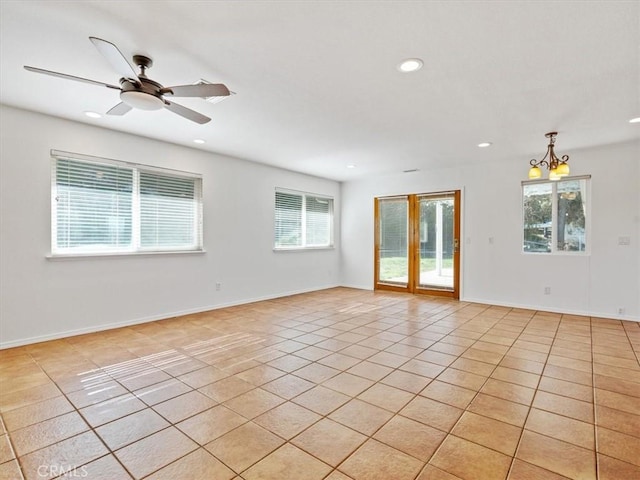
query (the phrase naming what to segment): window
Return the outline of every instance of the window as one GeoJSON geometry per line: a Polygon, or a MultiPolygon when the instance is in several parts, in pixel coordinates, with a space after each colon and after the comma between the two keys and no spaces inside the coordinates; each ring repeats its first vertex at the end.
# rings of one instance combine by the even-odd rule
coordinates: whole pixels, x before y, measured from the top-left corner
{"type": "Polygon", "coordinates": [[[567,177],[559,181],[543,181],[523,182],[523,251],[529,253],[547,253],[588,252],[589,196],[588,191],[590,175],[583,177],[567,177]]]}
{"type": "Polygon", "coordinates": [[[333,243],[333,199],[329,197],[311,194],[288,191],[278,189],[275,193],[275,240],[274,245],[276,249],[289,249],[308,248],[331,247],[333,243]]]}
{"type": "Polygon", "coordinates": [[[201,177],[192,174],[61,152],[52,151],[52,255],[61,255],[181,251],[202,251],[202,218],[201,177]]]}

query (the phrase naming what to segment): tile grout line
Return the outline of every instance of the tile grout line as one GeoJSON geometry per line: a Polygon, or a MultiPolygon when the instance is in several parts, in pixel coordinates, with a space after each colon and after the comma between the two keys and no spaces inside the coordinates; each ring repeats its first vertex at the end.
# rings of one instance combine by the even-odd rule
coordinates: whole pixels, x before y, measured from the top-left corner
{"type": "MultiPolygon", "coordinates": [[[[124,387],[128,389],[127,390],[131,391],[131,388],[129,387],[124,387]]],[[[453,333],[455,330],[449,333],[449,334],[453,333]]],[[[117,380],[117,379],[114,378],[114,380],[118,381],[117,380]]],[[[443,338],[447,338],[445,337],[447,336],[443,337],[443,338]]],[[[472,347],[469,347],[466,349],[470,348],[472,347]]],[[[414,395],[414,396],[418,396],[416,395],[418,394],[414,395]]],[[[392,328],[394,327],[389,327],[392,328]]],[[[397,341],[396,343],[398,343],[397,341]]],[[[494,325],[495,327],[495,324],[494,325]]]]}
{"type": "Polygon", "coordinates": [[[595,472],[596,480],[600,478],[600,464],[598,452],[599,451],[598,430],[597,426],[598,422],[596,386],[596,374],[594,366],[594,333],[593,318],[589,316],[589,322],[591,345],[590,351],[592,374],[591,376],[592,384],[593,412],[593,420],[594,450],[595,472]]]}
{"type": "MultiPolygon", "coordinates": [[[[55,385],[65,399],[73,408],[87,426],[88,430],[84,432],[81,432],[68,438],[60,440],[51,445],[43,447],[38,450],[42,450],[58,443],[83,434],[90,431],[106,449],[107,453],[98,457],[94,458],[87,462],[80,465],[74,465],[73,468],[80,468],[93,462],[111,455],[124,469],[133,478],[135,477],[132,474],[109,447],[96,430],[96,429],[86,418],[80,410],[69,398],[67,393],[60,388],[58,384],[40,364],[40,362],[34,359],[40,368],[55,385]]],[[[97,368],[121,386],[120,382],[119,382],[106,372],[104,372],[103,367],[95,364],[97,368]]],[[[61,474],[53,478],[60,478],[64,473],[61,474]]],[[[127,387],[122,386],[127,390],[127,387]]]]}
{"type": "MultiPolygon", "coordinates": [[[[467,405],[463,410],[463,412],[449,430],[438,445],[429,459],[418,473],[414,479],[414,480],[418,478],[425,470],[430,464],[430,460],[435,457],[442,446],[449,436],[454,434],[451,433],[460,422],[461,418],[463,417],[465,412],[469,411],[468,408],[475,399],[480,393],[480,392],[489,379],[491,374],[495,371],[499,364],[498,362],[491,371],[491,373],[487,376],[487,380],[481,385],[467,405]]],[[[480,339],[475,339],[473,343],[466,348],[462,353],[457,356],[458,359],[463,357],[461,356],[472,348],[480,339]]],[[[475,319],[476,315],[465,322],[454,330],[454,331],[460,328],[475,319]]],[[[433,467],[455,476],[454,474],[434,465],[431,466],[433,467]]],[[[498,319],[492,326],[492,327],[487,330],[488,331],[496,325],[499,321],[498,319]]],[[[442,371],[436,378],[432,379],[435,380],[445,371],[442,371]]],[[[505,356],[503,353],[501,360],[505,356]]],[[[436,402],[438,400],[432,399],[436,402]]],[[[451,362],[455,364],[455,361],[451,362]]],[[[487,333],[485,332],[483,336],[487,333]]],[[[471,371],[467,373],[472,373],[471,371]]],[[[512,309],[508,310],[511,311],[512,309]]],[[[485,309],[486,310],[489,308],[485,309]]],[[[482,362],[485,363],[487,362],[482,362]]],[[[471,442],[474,443],[476,442],[471,442]]]]}
{"type": "MultiPolygon", "coordinates": [[[[407,406],[407,405],[420,396],[420,392],[416,393],[410,392],[401,388],[397,387],[393,387],[412,394],[412,398],[406,402],[402,408],[396,412],[393,412],[393,416],[379,427],[370,435],[366,438],[369,438],[359,446],[339,463],[335,468],[335,470],[341,473],[345,473],[341,471],[340,472],[339,467],[347,461],[366,441],[371,440],[377,441],[393,449],[398,450],[391,445],[389,445],[383,441],[374,438],[375,434],[379,432],[384,426],[396,416],[400,416],[403,418],[411,419],[400,414],[400,411],[407,406]]],[[[386,375],[376,382],[370,388],[380,383],[386,378],[392,374],[400,369],[400,367],[404,365],[410,361],[416,359],[417,356],[420,355],[426,351],[432,346],[437,343],[441,341],[448,336],[453,332],[460,327],[458,327],[443,335],[439,340],[435,341],[428,347],[424,349],[419,354],[415,355],[394,369],[386,375]]],[[[417,473],[414,479],[418,477],[424,470],[430,461],[428,460],[425,462],[415,457],[404,452],[401,452],[412,457],[424,464],[417,473]]],[[[434,451],[430,458],[432,458],[436,453],[440,446],[446,439],[449,433],[445,432],[446,433],[442,440],[434,451]]],[[[417,331],[421,331],[430,326],[435,324],[441,320],[444,320],[445,316],[443,319],[437,320],[417,331]]],[[[435,377],[430,379],[429,383],[425,387],[421,389],[421,391],[433,382],[442,372],[435,377]]],[[[476,316],[466,320],[462,325],[470,322],[476,316]]],[[[467,347],[466,347],[463,353],[470,349],[473,344],[467,347]]],[[[395,342],[395,343],[386,348],[388,348],[399,343],[400,342],[395,342]]],[[[450,363],[449,366],[444,366],[445,370],[450,367],[450,363]]],[[[457,356],[459,359],[462,353],[457,356]]],[[[385,349],[379,351],[387,351],[385,349]]],[[[423,378],[429,378],[428,376],[423,378]]],[[[350,429],[351,427],[346,426],[350,429]]],[[[431,361],[427,363],[432,363],[431,361]]],[[[366,401],[367,400],[361,400],[366,401]]],[[[411,373],[413,372],[408,372],[411,373]]],[[[418,375],[421,376],[423,375],[418,375]]],[[[365,392],[360,392],[363,393],[365,392]]],[[[436,401],[438,400],[433,400],[436,401]]],[[[420,423],[422,422],[417,422],[420,423]]]]}
{"type": "Polygon", "coordinates": [[[14,446],[14,442],[10,435],[3,418],[0,412],[0,422],[7,438],[7,442],[9,446],[13,458],[4,463],[8,463],[15,460],[18,467],[21,478],[20,480],[24,480],[24,476],[22,466],[14,446]]]}
{"type": "MultiPolygon", "coordinates": [[[[431,343],[428,347],[424,348],[420,347],[421,352],[411,357],[405,357],[404,355],[400,355],[408,360],[396,367],[391,367],[392,369],[386,376],[381,379],[376,381],[370,386],[361,392],[354,396],[348,395],[352,399],[348,401],[355,399],[359,399],[357,397],[371,388],[375,385],[380,384],[381,381],[388,376],[400,370],[401,367],[410,361],[414,359],[419,355],[428,350],[435,344],[442,342],[447,337],[451,335],[455,335],[455,331],[461,329],[466,325],[474,320],[478,320],[477,317],[483,313],[479,312],[470,318],[464,319],[464,322],[458,325],[452,330],[445,334],[438,340],[431,343]]],[[[456,354],[456,360],[453,360],[452,362],[445,366],[443,372],[441,372],[434,378],[430,378],[428,383],[422,390],[427,387],[435,380],[439,378],[442,373],[448,369],[460,370],[460,371],[468,373],[473,374],[473,372],[467,372],[467,370],[463,370],[456,367],[450,366],[458,359],[462,358],[462,355],[474,346],[477,342],[481,341],[482,337],[490,333],[494,329],[500,326],[500,323],[504,321],[508,313],[503,315],[501,319],[495,319],[492,325],[485,330],[479,338],[475,338],[473,343],[465,348],[461,353],[456,354]]],[[[487,375],[487,379],[483,383],[476,391],[474,396],[468,403],[464,410],[465,412],[468,411],[469,406],[479,394],[484,386],[491,377],[493,373],[501,363],[508,354],[510,350],[514,348],[514,343],[525,333],[526,329],[535,317],[535,312],[533,316],[529,318],[526,324],[520,331],[517,336],[511,344],[509,348],[506,352],[502,354],[500,361],[494,365],[492,371],[487,375]]],[[[29,354],[33,360],[45,374],[53,383],[61,394],[71,405],[74,411],[78,412],[83,420],[88,424],[89,430],[95,433],[104,445],[104,442],[100,436],[95,431],[97,427],[92,427],[86,420],[84,416],[79,410],[74,403],[69,401],[67,392],[62,391],[57,382],[53,381],[49,374],[46,372],[40,362],[36,360],[30,352],[29,354]]],[[[380,349],[376,348],[378,353],[385,352],[390,348],[397,345],[400,345],[402,341],[416,333],[423,330],[444,320],[449,316],[455,313],[464,309],[466,305],[451,311],[447,316],[440,318],[434,320],[420,329],[409,334],[405,334],[403,339],[394,341],[386,347],[380,349]]],[[[195,371],[206,368],[209,366],[214,366],[214,364],[206,362],[203,362],[205,365],[200,368],[195,369],[185,373],[171,373],[167,372],[163,366],[159,366],[153,363],[148,362],[149,368],[153,370],[162,371],[168,375],[170,379],[175,380],[182,383],[186,385],[190,388],[190,391],[196,391],[200,390],[195,388],[181,381],[179,377],[185,374],[190,372],[195,371]]],[[[591,346],[590,350],[591,356],[592,389],[594,396],[593,402],[594,416],[594,429],[596,426],[595,409],[596,405],[595,400],[595,369],[593,368],[594,362],[593,363],[594,355],[594,347],[593,340],[594,330],[593,319],[589,317],[590,324],[591,346]]],[[[146,386],[134,388],[133,386],[129,387],[120,382],[123,378],[123,376],[113,376],[110,374],[108,374],[111,379],[117,384],[122,386],[126,392],[132,395],[138,399],[142,399],[134,392],[160,383],[169,380],[161,380],[155,383],[152,383],[146,386]]],[[[384,332],[397,333],[399,332],[389,332],[398,327],[404,322],[411,321],[404,318],[408,315],[406,313],[406,309],[400,309],[396,311],[402,314],[403,320],[395,323],[388,323],[386,328],[381,330],[376,333],[370,335],[360,341],[365,341],[384,332]]],[[[420,392],[416,393],[410,392],[412,396],[410,400],[409,400],[396,412],[391,411],[392,417],[381,425],[377,430],[367,437],[369,439],[373,439],[373,436],[381,429],[392,419],[400,414],[399,412],[409,403],[416,398],[420,396],[420,392]]],[[[547,367],[549,358],[552,353],[552,349],[555,342],[559,337],[558,336],[562,326],[563,318],[561,316],[555,331],[552,343],[546,355],[546,359],[544,363],[544,368],[547,367]]],[[[384,319],[392,317],[393,312],[387,312],[382,315],[381,319],[380,317],[367,323],[356,326],[349,331],[355,330],[366,325],[370,323],[375,323],[381,327],[380,323],[385,324],[384,319]]],[[[334,354],[338,354],[342,350],[348,347],[344,347],[341,349],[334,349],[328,348],[327,350],[331,352],[324,357],[319,358],[311,362],[309,365],[317,364],[320,365],[327,366],[330,368],[335,368],[321,363],[320,362],[321,358],[325,358],[334,354]]],[[[326,418],[334,411],[342,407],[338,406],[332,411],[321,416],[321,418],[307,427],[302,431],[297,433],[292,439],[299,435],[310,428],[318,422],[326,418]]],[[[275,334],[269,334],[265,332],[256,330],[251,330],[250,328],[251,335],[258,335],[263,336],[267,339],[275,334]]],[[[317,329],[313,331],[316,331],[319,329],[330,328],[334,325],[338,323],[342,323],[347,320],[342,319],[339,321],[334,322],[331,324],[326,324],[321,326],[317,329]]],[[[513,463],[522,438],[522,432],[520,438],[517,445],[516,452],[512,458],[510,467],[509,472],[510,473],[513,466],[513,463]]],[[[318,317],[306,323],[311,323],[314,321],[319,320],[323,318],[328,319],[332,317],[331,313],[327,313],[322,317],[318,317]]],[[[306,392],[302,392],[291,398],[290,399],[281,397],[279,398],[283,398],[284,402],[290,402],[295,403],[293,400],[301,395],[306,392]]],[[[537,386],[534,390],[534,395],[537,394],[544,371],[543,369],[538,380],[537,386]]],[[[533,402],[533,398],[528,407],[528,411],[527,416],[525,419],[525,423],[522,428],[524,432],[524,427],[532,408],[533,402]]],[[[631,344],[632,350],[637,358],[637,353],[633,349],[633,345],[629,338],[629,333],[625,329],[625,334],[628,342],[631,344]]],[[[283,376],[290,374],[299,378],[303,377],[298,377],[293,373],[303,367],[300,367],[296,369],[289,372],[283,371],[283,376]]],[[[134,412],[110,421],[104,424],[105,425],[116,421],[122,418],[125,418],[130,415],[133,415],[137,412],[134,412]]],[[[169,465],[173,463],[178,461],[191,453],[191,452],[179,458],[174,460],[168,464],[160,467],[160,469],[164,468],[169,465]]],[[[348,373],[349,368],[345,369],[337,368],[338,372],[335,376],[339,375],[342,373],[348,373]]],[[[232,373],[227,376],[232,377],[249,369],[254,367],[248,367],[247,369],[232,373]]],[[[154,412],[153,406],[143,401],[146,406],[142,410],[150,409],[154,412]]],[[[356,358],[360,361],[355,365],[362,363],[367,360],[356,357],[352,357],[346,353],[342,355],[347,355],[352,358],[356,358]]],[[[428,313],[435,316],[439,316],[443,310],[436,312],[433,310],[428,313]]],[[[281,356],[275,358],[279,358],[282,356],[292,355],[296,356],[294,352],[286,353],[288,352],[283,352],[281,356]]],[[[325,337],[320,343],[324,341],[333,339],[337,335],[333,335],[335,336],[325,337]]],[[[194,360],[201,361],[198,357],[189,354],[189,358],[194,360]]],[[[261,365],[268,365],[268,361],[256,360],[261,365]]],[[[253,384],[253,387],[250,391],[257,389],[262,387],[262,385],[257,385],[253,384]]],[[[318,342],[311,344],[305,344],[305,348],[311,347],[315,346],[318,342]]],[[[214,408],[219,405],[224,406],[223,402],[217,402],[216,400],[217,404],[210,408],[214,408]]],[[[441,380],[449,385],[460,386],[454,383],[450,383],[445,380],[441,380]]],[[[458,420],[448,432],[451,432],[459,422],[460,418],[458,420]]],[[[312,332],[304,332],[292,338],[295,338],[312,332]]],[[[279,337],[283,340],[277,343],[281,343],[289,340],[285,337],[279,337]]],[[[169,420],[169,424],[166,428],[177,425],[170,421],[169,420]]],[[[324,384],[322,383],[311,382],[316,386],[321,386],[324,384]]],[[[191,416],[185,417],[185,419],[190,418],[203,412],[198,412],[191,416]]],[[[399,387],[391,387],[407,392],[409,392],[403,388],[399,387]]],[[[90,463],[104,457],[98,457],[90,461],[86,463],[90,463]]],[[[108,446],[107,449],[109,455],[114,453],[108,446]]],[[[522,371],[526,372],[528,370],[521,370],[516,367],[514,367],[516,371],[522,371]]],[[[387,304],[381,309],[383,310],[391,306],[387,304]]],[[[130,352],[134,355],[140,358],[144,358],[133,352],[130,352]]],[[[331,467],[332,471],[336,471],[338,467],[331,467]]],[[[290,440],[283,439],[285,443],[290,443],[290,440]]],[[[384,442],[382,443],[391,447],[392,448],[396,448],[391,445],[389,445],[384,442]]],[[[336,390],[331,389],[331,387],[324,387],[338,392],[343,393],[336,390]]],[[[251,419],[247,419],[247,422],[243,423],[245,424],[252,421],[251,419]]],[[[484,312],[490,308],[490,306],[482,310],[484,312]]],[[[438,447],[431,458],[435,455],[440,446],[438,447]]],[[[416,375],[423,376],[412,372],[406,372],[416,375]]],[[[145,436],[135,441],[139,441],[144,438],[148,438],[145,436]]],[[[196,442],[196,443],[201,449],[203,446],[196,442]]],[[[350,453],[345,459],[349,458],[353,452],[350,453]]],[[[354,318],[362,317],[365,315],[363,314],[354,318]]],[[[104,367],[98,366],[98,367],[102,371],[104,367]]],[[[323,461],[315,456],[311,454],[315,458],[321,461],[323,461]]],[[[425,463],[425,468],[428,464],[428,459],[425,463]]],[[[358,345],[358,343],[353,343],[349,345],[358,345]]],[[[377,365],[389,366],[384,364],[376,364],[377,365]]],[[[395,352],[388,352],[393,354],[398,355],[400,354],[393,353],[395,352]]],[[[509,383],[513,383],[511,381],[503,380],[509,383]]],[[[148,436],[152,435],[159,432],[154,432],[153,434],[149,434],[148,436]]],[[[487,341],[492,344],[494,343],[490,340],[487,341]]],[[[597,459],[597,447],[596,449],[596,461],[597,459]]],[[[148,338],[152,338],[145,334],[144,335],[148,338]]],[[[269,346],[274,346],[278,344],[274,344],[272,345],[266,345],[269,346]]],[[[181,396],[180,394],[176,397],[171,398],[177,398],[181,396]]],[[[289,320],[283,319],[282,321],[291,321],[289,320]]],[[[254,359],[258,358],[260,355],[257,357],[251,357],[254,359]]],[[[276,367],[271,367],[275,369],[280,370],[276,367]]],[[[439,400],[433,399],[432,400],[439,402],[439,400]]],[[[9,439],[9,432],[6,432],[9,439]]],[[[262,458],[256,461],[257,464],[262,458]]],[[[450,328],[450,323],[449,325],[445,328],[450,328]]],[[[497,343],[495,345],[501,345],[503,344],[497,343]]],[[[563,357],[566,355],[558,354],[563,357]]],[[[258,324],[254,326],[261,327],[258,324]]],[[[264,353],[263,355],[268,355],[268,353],[264,353]]],[[[164,343],[164,341],[156,343],[164,343]]],[[[366,400],[362,400],[360,401],[366,402],[366,400]]],[[[359,447],[356,447],[355,452],[359,447]]],[[[174,347],[178,349],[181,347],[174,347]]],[[[401,302],[397,301],[396,304],[401,302]]],[[[441,308],[446,309],[444,306],[441,308]]],[[[461,338],[467,338],[466,336],[461,338]]],[[[170,342],[174,342],[171,339],[170,342]]],[[[401,345],[407,345],[406,343],[401,345]]],[[[320,346],[315,348],[321,348],[320,346]]],[[[256,350],[257,352],[262,350],[256,350]]],[[[303,358],[302,356],[297,358],[303,358]]],[[[243,361],[249,361],[250,359],[243,361]]],[[[423,378],[429,378],[428,376],[423,378]]],[[[370,379],[366,380],[374,381],[370,379]]],[[[447,438],[447,435],[443,440],[447,438]]],[[[365,377],[359,377],[362,378],[367,378],[365,377]]],[[[17,457],[15,458],[19,461],[17,457]]],[[[153,472],[149,474],[150,476],[153,472]]],[[[421,473],[419,471],[418,475],[421,473]]],[[[227,321],[225,318],[225,322],[227,321]]],[[[245,355],[244,353],[241,355],[245,355]]],[[[514,385],[518,385],[517,383],[514,385]]],[[[203,410],[205,411],[209,409],[203,410]]],[[[239,426],[235,428],[239,428],[239,426]]],[[[165,400],[168,401],[169,399],[165,400]]]]}
{"type": "MultiPolygon", "coordinates": [[[[400,410],[405,407],[412,401],[419,396],[419,392],[417,393],[410,392],[401,388],[395,387],[391,388],[398,388],[398,389],[412,394],[414,396],[409,400],[407,401],[401,409],[396,412],[390,412],[393,413],[391,418],[385,422],[379,427],[369,435],[365,435],[367,439],[360,444],[343,459],[336,467],[332,467],[332,471],[327,474],[330,475],[333,471],[337,471],[341,473],[345,473],[341,471],[340,472],[339,467],[343,464],[365,443],[370,440],[373,440],[381,443],[393,449],[397,450],[396,448],[380,440],[374,438],[377,432],[381,430],[390,421],[396,416],[400,416],[404,418],[408,418],[400,415],[400,410]]],[[[352,398],[352,400],[357,399],[358,396],[365,392],[370,388],[382,382],[384,379],[400,369],[401,366],[405,364],[414,359],[419,355],[420,355],[426,351],[434,344],[439,342],[446,337],[452,333],[455,329],[446,334],[439,340],[434,342],[428,347],[424,349],[420,353],[409,358],[402,364],[395,368],[390,372],[386,375],[377,381],[372,385],[359,394],[352,398]]],[[[344,404],[336,408],[329,413],[323,416],[322,419],[310,425],[302,431],[297,434],[294,438],[303,433],[307,430],[311,428],[316,424],[323,419],[327,419],[333,421],[329,416],[332,413],[336,411],[341,408],[349,402],[349,401],[344,404]]],[[[420,475],[421,471],[425,468],[426,464],[428,464],[428,460],[425,462],[413,456],[401,451],[403,453],[425,464],[418,472],[417,475],[420,475]]],[[[358,431],[347,425],[337,422],[342,425],[359,433],[364,435],[363,433],[358,431]]],[[[419,330],[420,331],[436,323],[441,320],[437,320],[419,330]]],[[[389,348],[394,345],[401,343],[398,341],[393,343],[389,346],[387,348],[389,348]]],[[[323,461],[317,457],[310,452],[306,452],[321,461],[323,461]]],[[[463,323],[463,325],[471,321],[474,317],[463,323]]],[[[378,353],[386,351],[386,347],[385,349],[377,351],[378,353]]],[[[304,393],[303,392],[291,399],[296,398],[304,393]]],[[[382,331],[386,331],[391,328],[395,328],[396,324],[388,329],[382,331]]],[[[370,338],[378,334],[374,334],[366,338],[370,338]]],[[[370,404],[378,408],[383,408],[376,405],[370,404]]],[[[360,363],[366,361],[366,359],[362,359],[360,363]]],[[[436,378],[432,378],[428,385],[436,378]]],[[[370,403],[365,400],[360,400],[366,403],[370,403]]],[[[465,349],[465,351],[472,347],[470,346],[465,349]]],[[[441,443],[446,439],[446,434],[445,436],[441,443]]],[[[344,369],[341,373],[347,372],[344,369]]],[[[379,365],[388,366],[381,364],[376,364],[379,365]]],[[[383,410],[388,411],[384,407],[383,410]]],[[[317,359],[316,361],[312,363],[317,363],[317,359]]],[[[329,386],[324,388],[330,388],[329,386]]],[[[290,440],[286,442],[290,443],[290,440]]],[[[359,377],[362,378],[367,378],[365,377],[359,377]]],[[[374,354],[370,356],[377,355],[374,354]]],[[[337,393],[342,393],[341,391],[337,393]]],[[[292,353],[295,355],[295,352],[292,353]]],[[[457,356],[459,357],[461,354],[457,356]]],[[[445,367],[445,369],[449,367],[445,367]]],[[[336,374],[336,376],[340,374],[336,374]]],[[[353,374],[357,376],[357,374],[353,374]]],[[[435,456],[435,450],[434,453],[435,456]]],[[[369,358],[371,357],[366,357],[369,358]]],[[[427,378],[429,377],[424,377],[427,378]]],[[[371,379],[366,379],[369,380],[371,379]]],[[[327,462],[322,462],[325,463],[327,462]]]]}
{"type": "MultiPolygon", "coordinates": [[[[547,366],[549,357],[551,354],[555,340],[557,337],[558,331],[562,322],[562,317],[560,317],[556,326],[554,335],[547,354],[542,371],[540,375],[536,386],[534,390],[534,394],[528,407],[527,413],[524,420],[518,441],[515,448],[507,474],[505,478],[509,478],[513,470],[526,428],[527,423],[536,397],[538,393],[541,381],[547,366]]],[[[536,311],[527,324],[527,325],[523,331],[523,333],[535,318],[539,311],[536,311]]]]}

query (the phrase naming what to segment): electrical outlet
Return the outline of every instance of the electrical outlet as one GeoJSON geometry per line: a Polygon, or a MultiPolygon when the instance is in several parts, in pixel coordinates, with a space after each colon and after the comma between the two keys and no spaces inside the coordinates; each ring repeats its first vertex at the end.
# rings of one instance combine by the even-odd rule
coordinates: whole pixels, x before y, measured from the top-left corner
{"type": "Polygon", "coordinates": [[[222,286],[222,283],[218,282],[215,285],[215,287],[216,291],[220,291],[222,286]]]}
{"type": "Polygon", "coordinates": [[[544,288],[544,294],[546,295],[550,295],[551,293],[551,287],[547,286],[545,287],[544,288]]]}
{"type": "Polygon", "coordinates": [[[625,313],[625,307],[618,307],[617,312],[620,315],[624,315],[625,313]]]}

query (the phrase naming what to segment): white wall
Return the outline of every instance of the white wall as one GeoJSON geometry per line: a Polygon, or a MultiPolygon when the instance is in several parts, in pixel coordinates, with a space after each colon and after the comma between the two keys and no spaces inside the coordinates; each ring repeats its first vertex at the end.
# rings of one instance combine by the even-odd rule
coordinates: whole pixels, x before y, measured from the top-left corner
{"type": "Polygon", "coordinates": [[[342,250],[343,285],[373,289],[373,197],[393,194],[420,193],[462,189],[462,240],[461,300],[640,321],[640,142],[635,142],[568,152],[573,175],[591,174],[592,214],[591,252],[589,256],[551,256],[522,254],[521,180],[525,179],[528,167],[528,156],[508,164],[484,164],[473,167],[455,168],[395,175],[349,182],[342,184],[342,250]],[[631,236],[630,246],[618,246],[619,236],[631,236]],[[545,285],[551,287],[551,295],[543,295],[545,285]],[[625,315],[618,315],[618,307],[625,307],[625,315]]]}
{"type": "Polygon", "coordinates": [[[340,283],[339,245],[340,233],[340,183],[197,150],[2,106],[0,144],[0,348],[196,311],[334,286],[340,283]],[[55,149],[201,173],[204,187],[204,228],[205,254],[150,255],[52,260],[45,258],[50,251],[50,149],[55,149]],[[336,249],[299,252],[273,252],[274,190],[276,186],[329,195],[335,198],[336,224],[336,249]],[[220,291],[215,290],[215,282],[223,283],[220,291]]]}
{"type": "Polygon", "coordinates": [[[0,115],[0,348],[260,299],[342,285],[371,289],[373,285],[373,197],[381,195],[463,189],[462,300],[635,320],[640,320],[640,142],[569,152],[573,174],[592,174],[592,254],[584,257],[553,257],[521,255],[521,181],[526,174],[528,157],[512,163],[391,175],[342,184],[231,158],[2,106],[0,115]],[[52,261],[45,258],[50,249],[50,149],[62,150],[202,173],[204,184],[206,254],[110,257],[52,261]],[[290,188],[331,195],[336,199],[336,250],[299,252],[272,252],[274,187],[290,188]],[[631,236],[631,246],[618,246],[618,236],[631,236]],[[551,286],[552,295],[543,296],[543,286],[551,286]],[[617,307],[626,307],[625,316],[617,316],[617,307]],[[222,291],[215,291],[215,282],[222,282],[222,291]]]}

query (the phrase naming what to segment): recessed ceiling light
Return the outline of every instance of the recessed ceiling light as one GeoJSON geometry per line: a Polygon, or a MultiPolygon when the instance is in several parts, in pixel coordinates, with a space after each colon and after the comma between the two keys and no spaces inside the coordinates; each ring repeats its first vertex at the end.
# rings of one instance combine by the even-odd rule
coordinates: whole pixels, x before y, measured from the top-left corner
{"type": "Polygon", "coordinates": [[[351,169],[356,168],[356,165],[352,164],[349,165],[348,164],[346,168],[351,169]]]}
{"type": "Polygon", "coordinates": [[[87,117],[94,118],[101,118],[102,116],[101,114],[96,112],[90,111],[85,111],[84,113],[87,117]]]}
{"type": "Polygon", "coordinates": [[[194,139],[193,142],[197,144],[204,144],[205,142],[205,140],[201,139],[194,139]]]}
{"type": "Polygon", "coordinates": [[[637,118],[633,118],[629,120],[629,123],[640,123],[640,117],[635,117],[637,118]]]}
{"type": "Polygon", "coordinates": [[[490,142],[481,142],[483,143],[479,143],[477,146],[481,148],[485,148],[490,146],[493,144],[490,142]]]}
{"type": "Polygon", "coordinates": [[[422,68],[423,64],[423,60],[416,58],[411,58],[402,61],[396,68],[401,72],[406,73],[413,72],[417,71],[422,68]]]}

